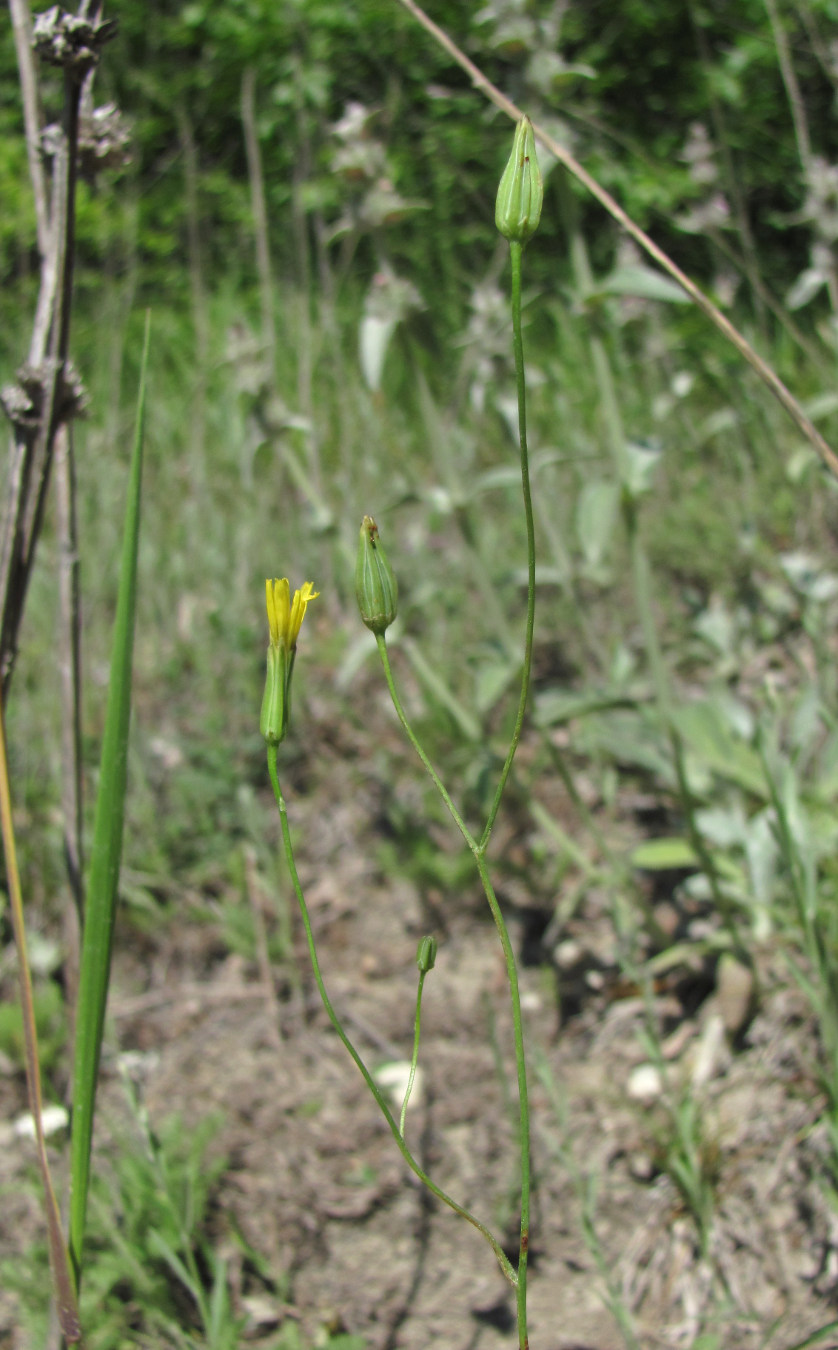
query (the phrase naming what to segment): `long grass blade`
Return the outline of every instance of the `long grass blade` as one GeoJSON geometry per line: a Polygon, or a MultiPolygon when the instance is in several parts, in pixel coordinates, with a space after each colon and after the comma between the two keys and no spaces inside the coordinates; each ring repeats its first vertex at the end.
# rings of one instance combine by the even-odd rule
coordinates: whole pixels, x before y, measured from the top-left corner
{"type": "Polygon", "coordinates": [[[62,1335],[67,1343],[74,1344],[81,1340],[80,1323],[75,1289],[56,1198],[49,1169],[42,1119],[42,1093],[32,984],[26,944],[22,898],[14,835],[2,702],[0,698],[0,814],[13,930],[18,957],[27,1087],[34,1127],[39,1168],[44,1190],[49,1252],[62,1335]]]}
{"type": "Polygon", "coordinates": [[[106,719],[84,921],[80,971],[75,1054],[71,1145],[70,1254],[78,1287],[81,1274],[97,1081],[104,1025],[122,843],[131,697],[131,679],[136,600],[149,326],[147,320],[126,509],[106,719]]]}

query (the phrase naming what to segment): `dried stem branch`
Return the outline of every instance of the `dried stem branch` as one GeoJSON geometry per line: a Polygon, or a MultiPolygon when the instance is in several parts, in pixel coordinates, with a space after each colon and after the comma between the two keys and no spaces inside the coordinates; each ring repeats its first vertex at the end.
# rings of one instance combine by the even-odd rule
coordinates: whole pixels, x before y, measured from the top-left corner
{"type": "Polygon", "coordinates": [[[61,710],[62,800],[65,858],[69,882],[79,920],[82,915],[83,897],[81,743],[80,616],[80,588],[76,509],[75,467],[71,427],[61,425],[55,439],[55,498],[59,556],[58,563],[58,656],[61,710]]]}
{"type": "Polygon", "coordinates": [[[41,123],[36,72],[32,44],[32,29],[30,16],[26,0],[9,0],[21,88],[27,155],[35,208],[39,254],[43,260],[49,251],[49,215],[46,182],[41,155],[40,131],[41,123]]]}
{"type": "Polygon", "coordinates": [[[26,133],[41,255],[41,279],[28,359],[18,372],[17,383],[1,392],[0,401],[13,426],[13,440],[9,462],[5,510],[0,535],[0,689],[6,698],[14,664],[27,589],[44,512],[56,435],[83,407],[83,392],[68,362],[74,257],[75,205],[80,107],[83,85],[98,60],[98,51],[113,29],[100,21],[99,13],[84,0],[76,17],[57,8],[40,17],[33,30],[25,0],[11,0],[24,105],[26,133]],[[44,136],[40,121],[37,78],[32,43],[36,51],[63,70],[64,100],[61,127],[51,129],[52,181],[48,202],[42,160],[44,136]]]}

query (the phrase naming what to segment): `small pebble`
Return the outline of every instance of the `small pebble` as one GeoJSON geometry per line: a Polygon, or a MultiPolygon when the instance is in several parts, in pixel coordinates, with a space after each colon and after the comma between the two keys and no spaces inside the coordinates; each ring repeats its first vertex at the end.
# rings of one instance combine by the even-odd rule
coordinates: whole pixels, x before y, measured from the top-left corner
{"type": "MultiPolygon", "coordinates": [[[[44,1135],[48,1137],[66,1128],[69,1122],[69,1114],[65,1107],[57,1105],[52,1105],[44,1108],[41,1114],[41,1121],[44,1135]]],[[[31,1113],[25,1113],[16,1119],[13,1126],[14,1134],[19,1138],[35,1139],[35,1125],[34,1118],[31,1113]]]]}
{"type": "Polygon", "coordinates": [[[734,1037],[744,1028],[752,1013],[755,988],[753,971],[729,953],[724,953],[719,961],[716,974],[717,996],[719,1009],[728,1035],[734,1037]]]}
{"type": "Polygon", "coordinates": [[[627,1088],[628,1095],[632,1100],[650,1102],[658,1098],[662,1094],[663,1086],[661,1075],[657,1067],[649,1063],[639,1065],[633,1069],[629,1077],[627,1088]]]}

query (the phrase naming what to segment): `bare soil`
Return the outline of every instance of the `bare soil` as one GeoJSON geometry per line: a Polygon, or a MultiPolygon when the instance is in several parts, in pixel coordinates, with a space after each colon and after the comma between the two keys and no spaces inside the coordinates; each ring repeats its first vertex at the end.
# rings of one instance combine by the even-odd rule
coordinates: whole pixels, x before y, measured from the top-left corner
{"type": "MultiPolygon", "coordinates": [[[[535,1185],[530,1284],[530,1343],[534,1350],[616,1350],[626,1344],[613,1308],[623,1308],[644,1350],[702,1346],[724,1350],[789,1350],[838,1318],[838,1220],[829,1189],[828,1149],[814,1064],[817,1032],[780,951],[755,952],[758,985],[749,1010],[732,1030],[713,961],[682,965],[654,992],[670,1098],[636,1076],[650,1057],[642,1039],[651,1009],[618,966],[609,897],[592,893],[543,958],[523,966],[521,976],[529,1052],[535,1185]],[[699,1150],[711,1200],[710,1236],[702,1253],[695,1218],[664,1164],[674,1129],[669,1108],[685,1085],[701,1109],[699,1150]]],[[[309,1345],[340,1330],[361,1335],[372,1350],[498,1350],[516,1345],[513,1296],[485,1239],[425,1193],[403,1164],[384,1120],[321,1010],[298,923],[293,962],[279,968],[229,955],[210,928],[189,923],[188,911],[150,936],[122,928],[111,996],[112,1031],[104,1060],[96,1166],[105,1167],[114,1149],[139,1147],[116,1066],[125,1054],[153,1125],[178,1111],[188,1123],[217,1112],[221,1122],[211,1148],[227,1160],[212,1202],[217,1246],[228,1257],[236,1309],[249,1317],[243,1344],[271,1346],[286,1319],[298,1321],[309,1345]]],[[[351,746],[335,749],[318,779],[300,784],[292,771],[287,794],[327,987],[369,1064],[407,1059],[412,1043],[418,937],[435,927],[440,943],[437,965],[426,981],[421,1056],[422,1090],[408,1113],[407,1137],[440,1185],[515,1244],[515,1130],[505,1097],[516,1092],[505,975],[495,932],[476,891],[460,896],[425,893],[408,881],[385,882],[374,863],[375,783],[359,771],[351,746]]],[[[40,1226],[30,1146],[7,1136],[0,1158],[0,1256],[21,1254],[40,1226]]],[[[251,858],[248,897],[268,931],[276,921],[276,902],[251,858]]],[[[26,1105],[20,1075],[9,1066],[0,1080],[4,1121],[26,1105]]],[[[0,1346],[23,1348],[14,1298],[1,1296],[0,1346]]],[[[520,881],[502,889],[518,947],[526,938],[520,881]]],[[[838,1329],[811,1344],[838,1347],[838,1329]]]]}

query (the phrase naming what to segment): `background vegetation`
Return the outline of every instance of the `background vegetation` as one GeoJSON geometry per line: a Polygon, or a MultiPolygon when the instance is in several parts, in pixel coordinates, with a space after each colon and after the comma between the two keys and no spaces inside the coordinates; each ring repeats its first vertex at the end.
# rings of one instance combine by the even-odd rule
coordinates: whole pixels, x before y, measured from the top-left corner
{"type": "MultiPolygon", "coordinates": [[[[274,826],[257,723],[264,655],[263,578],[313,579],[321,593],[298,664],[292,757],[299,785],[329,795],[312,764],[345,736],[383,791],[375,845],[381,868],[453,903],[462,875],[455,845],[439,835],[433,796],[405,787],[410,763],[375,700],[370,644],[355,618],[351,567],[360,517],[374,511],[401,583],[400,621],[394,639],[426,743],[477,815],[516,677],[524,592],[523,531],[515,507],[514,389],[502,244],[493,227],[494,195],[511,130],[393,0],[225,0],[109,5],[120,26],[97,78],[97,102],[113,101],[125,119],[125,145],[81,185],[73,355],[90,392],[90,416],[77,429],[84,592],[86,761],[91,779],[98,759],[125,473],[145,307],[152,308],[153,339],[122,940],[184,922],[210,925],[222,948],[255,959],[258,935],[240,902],[248,852],[275,887],[274,826]]],[[[535,700],[501,859],[511,891],[535,911],[536,957],[554,977],[565,925],[605,888],[618,941],[610,959],[630,974],[687,939],[703,956],[780,945],[809,994],[820,1031],[819,1103],[838,1140],[838,1013],[834,919],[838,732],[835,725],[836,487],[766,393],[694,311],[652,277],[613,226],[558,168],[549,166],[541,231],[527,251],[525,281],[539,559],[535,700]],[[645,610],[626,524],[626,466],[653,582],[645,610]],[[688,768],[678,783],[648,621],[656,633],[688,768]],[[710,924],[689,932],[684,913],[710,924]]],[[[432,14],[498,84],[565,143],[688,273],[713,294],[792,388],[833,446],[838,438],[835,374],[838,302],[838,4],[833,0],[494,0],[480,9],[439,2],[432,14]]],[[[45,1056],[57,1099],[64,1091],[61,917],[65,888],[58,821],[58,706],[51,650],[56,550],[47,522],[8,712],[25,888],[39,957],[45,1056]]],[[[13,44],[0,28],[0,375],[5,383],[23,359],[38,270],[13,44]]],[[[171,1255],[203,1243],[205,1192],[192,1208],[165,1207],[166,1280],[227,1287],[215,1258],[179,1267],[171,1255]]],[[[676,1104],[667,1155],[705,1241],[708,1215],[690,1114],[676,1104]]],[[[293,987],[287,915],[269,932],[270,954],[293,987]]],[[[145,1179],[124,1182],[139,1195],[168,1156],[154,1140],[145,1179]]],[[[0,1048],[20,1066],[14,1019],[0,1023],[0,1048]]]]}

